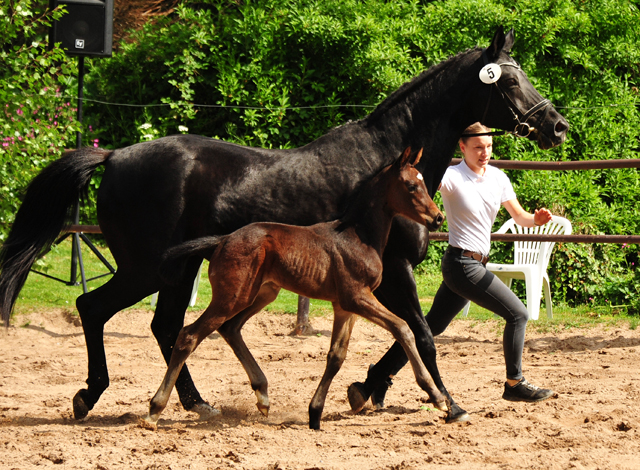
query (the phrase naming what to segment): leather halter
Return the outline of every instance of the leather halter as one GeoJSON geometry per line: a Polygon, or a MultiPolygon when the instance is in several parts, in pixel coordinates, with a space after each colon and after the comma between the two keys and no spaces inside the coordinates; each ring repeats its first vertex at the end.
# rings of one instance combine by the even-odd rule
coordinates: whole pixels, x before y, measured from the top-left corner
{"type": "MultiPolygon", "coordinates": [[[[512,114],[514,119],[517,123],[513,131],[509,132],[519,137],[527,137],[535,129],[526,122],[538,111],[545,110],[545,115],[551,103],[550,99],[544,99],[525,112],[521,111],[518,106],[500,85],[500,79],[493,83],[502,97],[505,104],[512,114]]],[[[508,66],[514,67],[521,71],[521,67],[516,62],[505,62],[496,64],[501,67],[508,66]]],[[[493,88],[493,85],[490,89],[489,97],[481,123],[485,120],[491,100],[493,88]]],[[[486,66],[489,62],[485,49],[482,55],[484,63],[486,66]]]]}

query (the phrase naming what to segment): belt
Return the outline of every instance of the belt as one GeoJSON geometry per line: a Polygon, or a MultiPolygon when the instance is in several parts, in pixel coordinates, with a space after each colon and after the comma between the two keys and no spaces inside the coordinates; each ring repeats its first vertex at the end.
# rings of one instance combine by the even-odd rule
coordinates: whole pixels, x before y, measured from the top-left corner
{"type": "Polygon", "coordinates": [[[453,251],[462,255],[463,256],[468,257],[480,262],[485,266],[489,260],[489,257],[477,252],[466,250],[456,247],[450,245],[449,248],[453,251]]]}

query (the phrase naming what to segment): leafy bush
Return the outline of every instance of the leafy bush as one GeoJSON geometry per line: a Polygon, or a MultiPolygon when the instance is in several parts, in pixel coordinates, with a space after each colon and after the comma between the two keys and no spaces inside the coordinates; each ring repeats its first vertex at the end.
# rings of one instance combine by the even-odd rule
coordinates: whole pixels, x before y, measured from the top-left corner
{"type": "MultiPolygon", "coordinates": [[[[5,239],[14,215],[20,204],[20,196],[28,183],[48,162],[59,157],[66,147],[74,146],[75,132],[78,128],[75,119],[76,107],[62,94],[62,83],[74,73],[63,52],[58,48],[48,51],[46,47],[45,35],[52,16],[45,13],[40,3],[27,0],[11,0],[0,5],[0,102],[2,106],[0,113],[0,182],[0,242],[5,239]]],[[[59,11],[54,17],[61,16],[59,11]]]]}
{"type": "MultiPolygon", "coordinates": [[[[185,132],[213,136],[240,143],[266,147],[301,146],[350,119],[360,119],[393,90],[423,70],[465,49],[488,44],[497,26],[515,27],[516,41],[513,52],[534,85],[559,108],[571,125],[567,142],[559,148],[543,152],[529,141],[507,137],[495,139],[495,155],[504,159],[560,161],[638,157],[640,126],[640,26],[637,3],[623,0],[443,0],[438,2],[363,0],[250,0],[244,1],[208,0],[182,2],[172,15],[149,22],[109,59],[88,60],[85,119],[104,146],[119,147],[174,133],[185,132]]],[[[543,205],[572,220],[575,234],[640,234],[640,220],[634,216],[640,197],[638,169],[558,172],[508,171],[522,204],[530,210],[543,205]]],[[[558,244],[550,262],[555,295],[572,303],[606,303],[616,288],[637,285],[638,246],[558,244]]],[[[36,57],[58,57],[54,71],[32,83],[24,81],[23,89],[37,95],[46,85],[55,90],[61,77],[73,77],[62,55],[40,49],[36,57]]],[[[423,270],[437,269],[444,244],[433,244],[423,270]]],[[[10,205],[0,213],[4,231],[15,208],[21,182],[16,184],[10,205]]],[[[508,244],[495,244],[493,258],[500,263],[510,257],[508,244]]],[[[61,149],[73,126],[56,134],[54,147],[61,149]]],[[[33,70],[24,57],[14,51],[17,69],[33,70]]],[[[5,55],[14,45],[28,43],[16,37],[2,42],[5,55]]],[[[6,94],[10,77],[2,68],[1,92],[6,94]]],[[[44,158],[46,148],[27,153],[28,158],[44,158]]],[[[66,96],[74,96],[72,78],[62,90],[66,96]]],[[[41,101],[55,111],[54,97],[48,95],[41,101]]],[[[4,115],[3,132],[16,132],[4,115]]],[[[20,93],[14,91],[5,102],[15,102],[20,93]]],[[[33,172],[44,162],[27,162],[33,172]]],[[[497,225],[509,216],[502,210],[497,225]]],[[[12,1],[11,5],[32,3],[12,1]]]]}

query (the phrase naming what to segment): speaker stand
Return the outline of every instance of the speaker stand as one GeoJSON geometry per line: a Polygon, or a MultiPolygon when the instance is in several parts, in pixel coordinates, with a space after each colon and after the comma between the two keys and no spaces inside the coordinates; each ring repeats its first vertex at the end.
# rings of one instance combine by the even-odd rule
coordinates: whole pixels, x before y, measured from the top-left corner
{"type": "MultiPolygon", "coordinates": [[[[73,237],[72,244],[70,274],[69,282],[32,269],[31,271],[42,276],[70,285],[79,285],[78,278],[78,269],[79,269],[84,293],[88,293],[87,282],[105,276],[115,274],[116,270],[106,259],[93,244],[89,238],[82,232],[76,232],[72,233],[68,233],[59,238],[54,244],[58,244],[71,235],[73,237]],[[85,243],[98,258],[104,266],[108,268],[110,272],[88,279],[86,278],[82,256],[81,247],[81,242],[85,243]]],[[[82,124],[83,84],[84,86],[84,56],[78,56],[78,97],[77,120],[80,125],[82,124]]],[[[79,200],[75,203],[74,220],[74,224],[79,226],[79,200]]],[[[82,145],[82,135],[81,130],[76,132],[76,149],[81,149],[82,145]]]]}

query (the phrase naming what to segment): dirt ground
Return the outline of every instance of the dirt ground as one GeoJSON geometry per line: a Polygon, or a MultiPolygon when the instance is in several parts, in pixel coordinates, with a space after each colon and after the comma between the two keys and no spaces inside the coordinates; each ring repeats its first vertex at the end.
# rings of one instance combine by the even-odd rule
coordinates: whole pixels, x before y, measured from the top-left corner
{"type": "Polygon", "coordinates": [[[540,404],[510,403],[501,399],[504,370],[498,321],[478,324],[471,320],[457,320],[437,341],[440,369],[448,389],[460,405],[470,412],[472,420],[464,424],[444,424],[443,413],[430,408],[407,367],[399,374],[387,396],[387,408],[380,412],[367,408],[357,416],[350,413],[345,393],[349,382],[363,379],[368,363],[376,361],[391,343],[389,335],[377,326],[358,320],[347,358],[329,393],[320,432],[307,429],[307,408],[324,368],[332,319],[311,319],[318,335],[292,338],[294,316],[263,313],[246,324],[245,339],[270,380],[271,413],[267,419],[259,414],[246,375],[228,347],[216,333],[206,340],[187,362],[202,395],[222,411],[214,420],[204,422],[180,408],[175,391],[156,431],[143,428],[139,423],[166,370],[150,331],[151,311],[123,311],[106,325],[105,339],[112,384],[85,421],[72,419],[71,398],[85,384],[87,364],[84,340],[78,320],[60,309],[16,317],[10,330],[0,332],[0,469],[60,468],[71,469],[394,469],[447,468],[608,469],[640,469],[640,331],[626,328],[568,329],[559,334],[528,333],[524,359],[526,376],[531,382],[555,389],[557,396],[540,404]]]}

